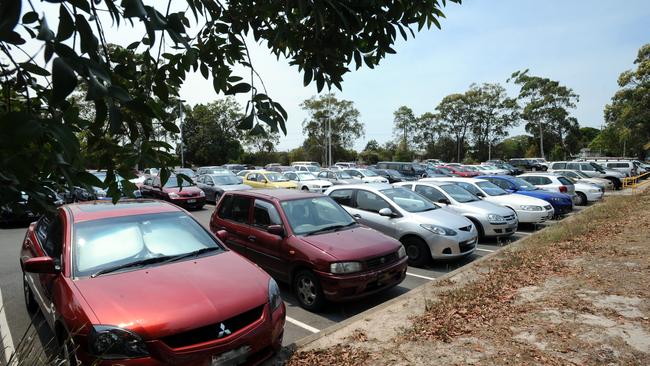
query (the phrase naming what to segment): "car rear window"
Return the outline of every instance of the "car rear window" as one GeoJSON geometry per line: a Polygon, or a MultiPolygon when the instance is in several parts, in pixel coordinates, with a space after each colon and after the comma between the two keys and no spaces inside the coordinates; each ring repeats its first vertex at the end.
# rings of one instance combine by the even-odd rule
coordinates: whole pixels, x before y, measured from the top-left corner
{"type": "Polygon", "coordinates": [[[564,177],[560,176],[559,178],[558,176],[558,180],[564,185],[573,185],[573,183],[568,179],[564,177]]]}

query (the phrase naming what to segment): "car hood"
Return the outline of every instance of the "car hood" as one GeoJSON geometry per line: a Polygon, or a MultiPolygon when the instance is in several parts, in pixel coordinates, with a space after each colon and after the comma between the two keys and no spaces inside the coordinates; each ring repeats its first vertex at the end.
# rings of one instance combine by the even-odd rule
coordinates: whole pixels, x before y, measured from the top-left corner
{"type": "Polygon", "coordinates": [[[414,213],[408,213],[409,217],[422,224],[429,224],[438,225],[453,229],[467,226],[473,223],[466,218],[456,213],[453,213],[443,209],[438,209],[429,211],[414,213]]]}
{"type": "Polygon", "coordinates": [[[494,214],[505,216],[511,215],[512,211],[499,205],[486,201],[482,200],[481,201],[477,201],[457,204],[452,206],[457,206],[457,211],[466,214],[472,213],[481,215],[494,214]]]}
{"type": "Polygon", "coordinates": [[[99,324],[120,326],[134,331],[147,340],[155,339],[206,325],[217,323],[268,302],[268,290],[269,276],[256,266],[232,251],[227,251],[222,253],[196,259],[145,268],[137,270],[75,280],[74,283],[94,313],[99,324]]]}
{"type": "Polygon", "coordinates": [[[325,252],[340,261],[363,260],[392,253],[398,250],[401,245],[398,241],[365,226],[359,226],[351,229],[308,236],[301,236],[300,239],[325,252]]]}
{"type": "Polygon", "coordinates": [[[248,185],[244,184],[233,184],[231,185],[217,185],[217,187],[224,191],[248,190],[253,188],[252,187],[248,185]]]}
{"type": "Polygon", "coordinates": [[[547,201],[537,198],[514,193],[515,194],[510,194],[498,196],[489,196],[488,199],[494,202],[515,207],[518,205],[525,205],[546,206],[550,204],[547,201]]]}
{"type": "Polygon", "coordinates": [[[538,190],[526,191],[517,191],[515,192],[522,195],[526,195],[531,197],[540,198],[544,200],[548,200],[554,198],[559,198],[565,200],[571,201],[571,197],[563,193],[546,191],[539,189],[538,190]]]}
{"type": "Polygon", "coordinates": [[[351,178],[353,179],[342,179],[338,181],[342,183],[340,184],[362,184],[363,182],[363,180],[359,179],[351,178]]]}
{"type": "Polygon", "coordinates": [[[178,187],[163,187],[163,192],[168,193],[174,193],[178,194],[182,196],[186,195],[189,196],[199,195],[202,190],[195,186],[189,186],[187,187],[182,187],[182,189],[178,187]]]}

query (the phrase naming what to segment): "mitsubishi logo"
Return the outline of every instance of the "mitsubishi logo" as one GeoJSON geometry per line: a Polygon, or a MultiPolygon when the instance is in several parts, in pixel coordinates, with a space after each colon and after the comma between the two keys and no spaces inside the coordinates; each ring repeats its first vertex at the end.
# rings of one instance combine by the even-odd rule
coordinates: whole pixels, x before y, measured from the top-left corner
{"type": "Polygon", "coordinates": [[[380,263],[383,264],[385,263],[386,259],[385,257],[381,257],[380,259],[380,263]]]}
{"type": "Polygon", "coordinates": [[[220,330],[218,334],[218,338],[222,338],[231,334],[231,330],[227,329],[224,323],[220,323],[220,330]]]}

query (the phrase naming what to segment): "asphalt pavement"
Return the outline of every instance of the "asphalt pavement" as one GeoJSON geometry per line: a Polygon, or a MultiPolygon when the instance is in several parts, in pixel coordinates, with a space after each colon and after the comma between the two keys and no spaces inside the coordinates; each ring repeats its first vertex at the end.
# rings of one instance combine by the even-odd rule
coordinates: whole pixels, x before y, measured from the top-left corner
{"type": "MultiPolygon", "coordinates": [[[[424,268],[408,267],[406,278],[400,285],[364,300],[340,304],[330,304],[321,313],[312,313],[302,309],[286,285],[281,285],[282,295],[287,307],[287,323],[285,327],[284,343],[289,344],[301,338],[317,332],[323,329],[407,292],[423,284],[458,268],[478,258],[498,250],[509,243],[520,239],[548,225],[552,225],[558,221],[550,221],[536,227],[529,225],[520,225],[519,231],[509,238],[500,240],[490,239],[481,241],[473,254],[460,260],[432,264],[424,268]]],[[[0,336],[5,362],[15,349],[28,342],[33,345],[32,353],[41,352],[45,345],[49,344],[53,335],[43,322],[43,318],[39,313],[32,320],[24,306],[21,271],[19,263],[19,250],[26,231],[26,225],[0,228],[0,336]]],[[[190,212],[207,228],[214,205],[207,205],[201,210],[190,212]]],[[[574,213],[579,211],[582,207],[577,207],[574,213]]]]}

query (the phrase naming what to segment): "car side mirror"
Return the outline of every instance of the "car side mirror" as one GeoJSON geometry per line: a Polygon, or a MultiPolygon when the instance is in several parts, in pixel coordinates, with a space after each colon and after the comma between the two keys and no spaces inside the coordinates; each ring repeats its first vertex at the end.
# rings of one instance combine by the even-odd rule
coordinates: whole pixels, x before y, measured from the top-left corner
{"type": "Polygon", "coordinates": [[[284,229],[281,225],[271,225],[267,227],[267,231],[268,233],[282,237],[284,237],[285,234],[284,229]]]}
{"type": "Polygon", "coordinates": [[[442,198],[438,200],[438,203],[449,205],[451,204],[450,200],[446,198],[442,198]]]}
{"type": "Polygon", "coordinates": [[[389,208],[383,208],[379,210],[378,213],[380,216],[389,217],[393,217],[394,215],[393,211],[389,208]]]}
{"type": "Polygon", "coordinates": [[[28,259],[23,263],[23,268],[25,272],[33,273],[56,274],[60,272],[60,268],[54,262],[53,258],[46,256],[41,257],[37,257],[28,259]]]}
{"type": "Polygon", "coordinates": [[[265,184],[269,183],[268,182],[266,179],[262,179],[258,182],[265,184]]]}
{"type": "Polygon", "coordinates": [[[225,230],[218,230],[216,233],[217,238],[223,242],[225,242],[227,239],[229,235],[227,231],[225,230]]]}
{"type": "Polygon", "coordinates": [[[214,186],[214,183],[213,182],[212,182],[205,183],[209,186],[214,186]]]}

